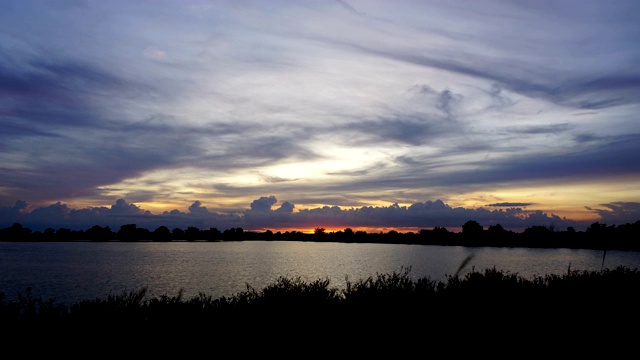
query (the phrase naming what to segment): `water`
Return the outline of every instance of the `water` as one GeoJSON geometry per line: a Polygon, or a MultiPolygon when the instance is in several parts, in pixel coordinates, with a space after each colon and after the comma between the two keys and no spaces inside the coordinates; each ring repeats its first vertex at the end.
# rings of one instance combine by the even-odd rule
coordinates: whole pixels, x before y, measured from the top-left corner
{"type": "MultiPolygon", "coordinates": [[[[507,248],[380,244],[326,243],[287,241],[246,241],[242,242],[74,242],[28,243],[0,242],[0,292],[4,292],[7,300],[17,299],[18,292],[25,296],[27,288],[31,288],[32,295],[69,304],[88,299],[105,298],[109,295],[119,295],[126,291],[137,291],[146,286],[148,296],[175,295],[182,289],[184,298],[188,299],[201,293],[216,298],[233,295],[247,290],[247,285],[258,291],[276,281],[278,277],[299,277],[306,281],[329,278],[331,287],[344,289],[348,281],[352,282],[385,273],[399,272],[410,267],[411,278],[428,277],[435,280],[445,280],[447,275],[454,275],[467,256],[473,257],[461,273],[489,268],[494,268],[528,278],[550,274],[565,274],[569,268],[577,270],[600,270],[603,265],[603,252],[594,250],[507,248]]],[[[624,266],[634,269],[640,268],[640,252],[607,251],[603,267],[612,269],[618,266],[624,266]]]]}

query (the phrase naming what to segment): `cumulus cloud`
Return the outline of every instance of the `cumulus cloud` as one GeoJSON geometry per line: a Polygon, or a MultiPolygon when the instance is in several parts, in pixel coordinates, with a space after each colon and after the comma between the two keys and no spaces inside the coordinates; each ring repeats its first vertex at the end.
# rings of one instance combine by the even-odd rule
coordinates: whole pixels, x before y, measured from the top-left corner
{"type": "Polygon", "coordinates": [[[287,201],[286,201],[282,203],[280,207],[276,210],[277,212],[292,213],[295,207],[295,205],[287,201]]]}
{"type": "MultiPolygon", "coordinates": [[[[0,212],[3,216],[0,226],[8,227],[15,223],[19,223],[34,230],[43,230],[48,227],[55,228],[73,228],[77,230],[85,230],[95,225],[108,226],[116,230],[126,224],[135,224],[139,227],[153,230],[160,226],[166,226],[171,229],[178,227],[184,229],[191,226],[202,229],[215,228],[222,230],[233,228],[242,228],[246,230],[291,229],[323,227],[340,228],[401,228],[415,231],[435,227],[460,228],[466,221],[475,220],[485,227],[500,224],[506,229],[521,231],[530,226],[552,226],[558,229],[572,227],[578,230],[585,230],[591,223],[574,221],[538,210],[528,211],[516,206],[509,206],[517,203],[502,203],[501,209],[491,210],[484,208],[473,209],[460,207],[452,207],[440,200],[413,203],[409,206],[402,206],[396,203],[386,206],[364,206],[356,208],[342,208],[338,206],[324,206],[294,211],[295,205],[287,200],[274,210],[270,209],[277,201],[274,195],[261,197],[250,204],[250,209],[227,212],[215,212],[207,210],[200,201],[193,202],[187,213],[178,210],[166,211],[158,215],[152,213],[122,199],[118,199],[111,207],[98,207],[79,209],[72,209],[60,202],[22,213],[13,208],[0,208],[0,212]]],[[[605,204],[611,210],[597,210],[602,216],[603,221],[620,218],[621,211],[629,219],[640,215],[638,203],[605,204]]]]}
{"type": "Polygon", "coordinates": [[[115,204],[111,205],[111,213],[114,215],[144,215],[151,213],[140,208],[136,204],[127,203],[125,199],[118,199],[115,204]]]}
{"type": "Polygon", "coordinates": [[[205,215],[209,213],[206,207],[202,206],[202,204],[200,201],[196,201],[191,205],[190,205],[188,209],[191,214],[198,215],[205,215]]]}
{"type": "Polygon", "coordinates": [[[253,201],[250,205],[252,211],[270,211],[273,204],[274,205],[277,201],[276,197],[272,195],[268,197],[262,197],[258,199],[253,201]]]}

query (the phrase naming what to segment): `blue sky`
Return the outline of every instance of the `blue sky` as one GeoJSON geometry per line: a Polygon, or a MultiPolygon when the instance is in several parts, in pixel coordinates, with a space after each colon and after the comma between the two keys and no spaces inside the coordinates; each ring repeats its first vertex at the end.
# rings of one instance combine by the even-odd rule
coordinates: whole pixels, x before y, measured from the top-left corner
{"type": "Polygon", "coordinates": [[[634,1],[97,1],[72,0],[22,1],[4,0],[0,8],[0,227],[19,222],[34,229],[67,227],[85,229],[95,225],[116,227],[131,222],[151,229],[160,225],[176,227],[267,229],[396,229],[407,231],[438,226],[454,228],[469,220],[516,230],[535,225],[582,229],[594,222],[622,224],[640,220],[640,2],[634,1]]]}

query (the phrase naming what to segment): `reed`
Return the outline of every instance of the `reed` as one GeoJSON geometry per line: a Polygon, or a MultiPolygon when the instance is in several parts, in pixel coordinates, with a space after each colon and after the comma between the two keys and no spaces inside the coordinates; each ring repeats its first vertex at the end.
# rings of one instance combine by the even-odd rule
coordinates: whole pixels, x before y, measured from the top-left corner
{"type": "MultiPolygon", "coordinates": [[[[157,334],[164,332],[199,329],[215,336],[241,331],[245,336],[295,330],[295,334],[309,333],[330,326],[334,333],[381,332],[419,326],[422,332],[432,329],[455,331],[478,325],[522,330],[526,327],[544,326],[559,329],[563,326],[591,326],[598,321],[623,319],[630,324],[640,319],[640,311],[637,305],[640,286],[640,271],[624,267],[594,271],[570,270],[562,275],[547,275],[528,279],[496,269],[473,270],[462,276],[457,272],[441,282],[426,277],[412,278],[410,266],[397,272],[379,274],[353,282],[348,281],[344,289],[332,288],[329,279],[305,281],[298,277],[281,279],[259,291],[247,285],[247,290],[229,297],[214,298],[203,293],[186,299],[181,293],[148,298],[146,288],[98,299],[89,299],[70,305],[65,305],[33,295],[29,289],[15,301],[8,301],[0,291],[0,321],[3,330],[15,333],[51,331],[57,330],[90,332],[110,328],[157,334]]],[[[609,328],[620,323],[608,323],[609,328]]]]}

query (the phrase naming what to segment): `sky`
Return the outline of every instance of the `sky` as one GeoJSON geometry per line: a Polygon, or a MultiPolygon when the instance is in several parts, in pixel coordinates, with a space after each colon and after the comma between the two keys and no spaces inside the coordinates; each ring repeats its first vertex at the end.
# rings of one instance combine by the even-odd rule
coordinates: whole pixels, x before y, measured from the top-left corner
{"type": "Polygon", "coordinates": [[[546,0],[509,1],[425,0],[178,1],[4,0],[0,4],[0,228],[19,223],[34,230],[107,226],[115,230],[125,223],[154,230],[157,226],[306,232],[320,227],[327,230],[406,231],[444,227],[455,231],[467,221],[519,231],[531,226],[583,230],[595,222],[616,225],[640,221],[640,1],[546,0]]]}

